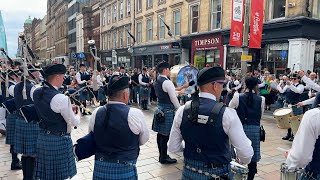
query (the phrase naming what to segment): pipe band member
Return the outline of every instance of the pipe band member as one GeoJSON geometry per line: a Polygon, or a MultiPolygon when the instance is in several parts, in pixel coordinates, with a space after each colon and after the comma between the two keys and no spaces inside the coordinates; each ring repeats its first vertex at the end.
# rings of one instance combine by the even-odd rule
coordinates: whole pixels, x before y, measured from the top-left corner
{"type": "Polygon", "coordinates": [[[195,97],[191,103],[191,110],[194,103],[198,100],[199,105],[195,107],[196,111],[190,115],[187,110],[187,104],[179,108],[176,113],[171,131],[168,145],[169,149],[169,152],[176,152],[183,151],[184,155],[184,165],[182,175],[182,179],[210,179],[215,176],[226,179],[232,179],[230,163],[231,161],[231,152],[229,142],[235,147],[238,157],[242,163],[247,164],[250,162],[253,155],[253,150],[250,139],[247,138],[244,131],[240,120],[235,110],[227,107],[223,107],[223,104],[216,101],[220,98],[225,82],[224,70],[220,67],[203,68],[197,76],[197,80],[200,92],[199,97],[195,97]],[[213,117],[211,112],[212,112],[216,106],[221,106],[213,117]]]}
{"type": "Polygon", "coordinates": [[[66,67],[62,64],[54,64],[44,67],[45,80],[43,87],[37,88],[33,94],[34,105],[40,120],[39,126],[40,130],[37,141],[37,146],[36,150],[37,154],[34,179],[49,179],[58,180],[71,178],[76,175],[76,167],[72,140],[70,135],[72,126],[78,126],[80,122],[80,111],[73,105],[71,105],[69,97],[59,92],[58,88],[62,85],[66,71],[66,67]],[[73,112],[79,112],[76,114],[73,112]]]}
{"type": "Polygon", "coordinates": [[[152,130],[158,133],[157,136],[157,142],[159,153],[159,162],[163,164],[172,164],[177,162],[177,160],[170,157],[167,153],[167,143],[169,139],[170,132],[174,118],[175,110],[179,108],[180,106],[177,96],[174,84],[168,77],[170,77],[170,66],[168,62],[163,62],[157,65],[157,70],[160,74],[157,79],[154,83],[155,91],[158,98],[157,102],[157,106],[158,110],[155,112],[153,121],[152,130]],[[160,111],[164,114],[164,120],[158,120],[155,115],[160,111]]]}
{"type": "Polygon", "coordinates": [[[110,79],[108,86],[108,91],[109,101],[107,105],[97,108],[93,113],[90,119],[89,132],[93,132],[96,145],[95,162],[93,175],[93,179],[137,179],[137,170],[135,165],[139,155],[140,147],[138,146],[145,144],[149,138],[149,131],[146,124],[144,115],[141,110],[135,108],[131,108],[127,105],[129,101],[129,77],[121,77],[118,75],[113,75],[110,79]]]}
{"type": "Polygon", "coordinates": [[[151,91],[150,87],[153,82],[150,77],[148,73],[147,74],[147,70],[145,67],[142,69],[142,73],[138,76],[138,79],[140,86],[139,96],[140,100],[140,104],[143,110],[148,110],[148,105],[151,91]]]}
{"type": "MultiPolygon", "coordinates": [[[[78,85],[79,89],[80,88],[87,86],[90,81],[90,76],[88,72],[86,70],[86,66],[84,64],[80,64],[80,71],[76,73],[76,78],[78,85]]],[[[84,89],[79,92],[79,100],[86,108],[86,101],[90,101],[90,98],[89,93],[87,89],[84,89]]],[[[86,111],[83,111],[83,115],[88,115],[84,112],[86,111]]]]}
{"type": "Polygon", "coordinates": [[[265,97],[258,95],[258,79],[254,77],[247,77],[245,81],[246,87],[245,92],[240,94],[236,92],[228,107],[235,108],[240,119],[243,126],[244,131],[247,137],[251,140],[254,153],[250,163],[248,165],[249,172],[248,173],[248,180],[253,180],[255,175],[257,172],[257,163],[261,159],[260,150],[260,124],[261,118],[263,114],[265,106],[265,97]]]}

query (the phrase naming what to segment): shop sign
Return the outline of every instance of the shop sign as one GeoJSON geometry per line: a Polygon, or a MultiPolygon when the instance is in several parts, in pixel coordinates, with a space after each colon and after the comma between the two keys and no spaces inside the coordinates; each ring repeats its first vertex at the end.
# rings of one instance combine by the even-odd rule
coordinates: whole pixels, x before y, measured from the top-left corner
{"type": "Polygon", "coordinates": [[[252,56],[250,55],[241,55],[241,61],[251,62],[252,60],[252,56]]]}
{"type": "Polygon", "coordinates": [[[269,47],[270,50],[288,50],[289,48],[289,44],[287,43],[284,43],[280,44],[270,44],[269,47]]]}
{"type": "Polygon", "coordinates": [[[194,39],[193,41],[193,45],[195,48],[204,47],[211,47],[221,45],[222,43],[221,37],[211,37],[209,38],[205,37],[207,38],[202,38],[194,39]]]}
{"type": "Polygon", "coordinates": [[[141,48],[138,48],[138,50],[142,52],[148,49],[145,47],[141,48]]]}
{"type": "Polygon", "coordinates": [[[171,49],[179,49],[180,48],[180,44],[177,42],[173,42],[173,43],[166,45],[165,45],[160,46],[161,51],[162,50],[171,49]]]}
{"type": "Polygon", "coordinates": [[[164,46],[160,46],[161,51],[162,50],[171,49],[171,46],[170,45],[166,45],[164,46]]]}

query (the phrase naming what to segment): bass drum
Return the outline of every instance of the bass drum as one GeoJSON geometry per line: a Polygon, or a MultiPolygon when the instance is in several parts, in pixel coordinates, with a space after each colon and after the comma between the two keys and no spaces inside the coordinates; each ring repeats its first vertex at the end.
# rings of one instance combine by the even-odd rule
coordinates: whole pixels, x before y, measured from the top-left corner
{"type": "Polygon", "coordinates": [[[171,68],[171,73],[170,78],[177,88],[178,87],[182,86],[187,83],[188,83],[193,80],[195,83],[194,85],[187,88],[182,91],[187,94],[192,94],[195,92],[195,88],[197,84],[197,80],[198,68],[197,70],[194,66],[188,65],[176,65],[171,68]]]}

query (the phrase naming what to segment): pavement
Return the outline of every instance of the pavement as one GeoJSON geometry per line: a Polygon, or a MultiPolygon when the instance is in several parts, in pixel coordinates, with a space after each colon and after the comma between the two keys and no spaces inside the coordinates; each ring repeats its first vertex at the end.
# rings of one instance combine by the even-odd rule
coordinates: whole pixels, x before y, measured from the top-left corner
{"type": "MultiPolygon", "coordinates": [[[[181,179],[181,171],[183,167],[183,153],[178,153],[170,154],[171,157],[178,159],[178,163],[173,165],[163,165],[158,162],[158,151],[156,141],[156,133],[151,130],[154,106],[152,104],[151,110],[143,111],[145,115],[147,124],[150,130],[150,139],[145,145],[141,146],[141,149],[137,164],[138,176],[139,180],[144,180],[148,179],[153,180],[176,180],[181,179]]],[[[292,143],[281,139],[286,133],[286,129],[279,129],[272,115],[272,111],[266,111],[263,117],[262,122],[266,131],[266,141],[261,143],[261,154],[262,158],[258,164],[258,173],[255,178],[257,180],[275,180],[280,179],[280,167],[281,163],[285,162],[284,153],[276,148],[290,149],[292,143]]],[[[10,169],[11,159],[11,155],[9,152],[9,146],[5,144],[5,137],[0,135],[0,180],[18,180],[22,179],[22,170],[12,171],[10,169]]],[[[87,180],[92,179],[94,164],[93,156],[90,158],[77,162],[77,175],[71,179],[75,180],[87,180]]],[[[73,142],[85,135],[88,131],[89,116],[83,116],[80,124],[77,129],[73,130],[72,135],[73,142]]]]}

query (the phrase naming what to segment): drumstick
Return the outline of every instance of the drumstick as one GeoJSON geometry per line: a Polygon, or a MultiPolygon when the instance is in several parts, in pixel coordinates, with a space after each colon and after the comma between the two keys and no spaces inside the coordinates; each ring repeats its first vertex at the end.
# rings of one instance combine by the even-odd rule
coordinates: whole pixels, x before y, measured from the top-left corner
{"type": "Polygon", "coordinates": [[[277,150],[284,152],[288,152],[290,150],[283,149],[285,148],[278,147],[277,150]]]}
{"type": "Polygon", "coordinates": [[[288,107],[291,108],[295,106],[297,106],[297,104],[293,105],[289,104],[288,107]]]}

